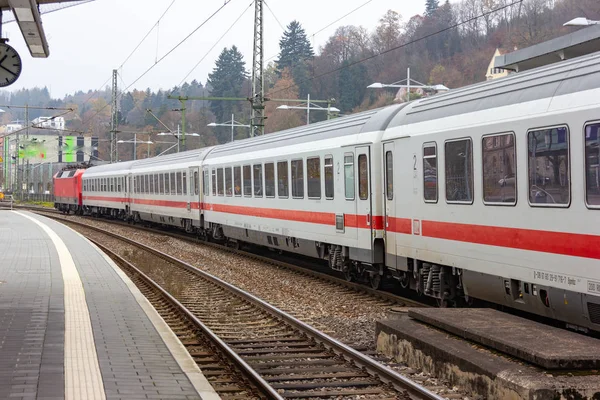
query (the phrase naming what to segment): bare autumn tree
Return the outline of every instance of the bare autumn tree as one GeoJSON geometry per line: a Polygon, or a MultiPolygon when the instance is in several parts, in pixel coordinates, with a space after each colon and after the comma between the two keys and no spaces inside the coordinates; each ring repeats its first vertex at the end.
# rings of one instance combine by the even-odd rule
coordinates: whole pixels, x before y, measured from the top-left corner
{"type": "MultiPolygon", "coordinates": [[[[265,111],[267,118],[265,130],[267,134],[296,127],[305,124],[304,120],[300,116],[299,111],[293,110],[277,110],[277,107],[281,105],[281,102],[271,101],[267,102],[265,111]]],[[[269,98],[288,99],[298,99],[298,86],[296,85],[288,68],[286,68],[281,72],[281,76],[276,82],[270,92],[265,96],[269,98]]]]}

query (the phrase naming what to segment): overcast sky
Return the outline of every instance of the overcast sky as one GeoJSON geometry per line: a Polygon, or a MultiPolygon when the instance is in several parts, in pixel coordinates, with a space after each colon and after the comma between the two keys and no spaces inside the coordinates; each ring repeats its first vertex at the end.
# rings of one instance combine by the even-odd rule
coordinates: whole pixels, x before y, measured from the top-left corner
{"type": "MultiPolygon", "coordinates": [[[[43,24],[50,47],[50,57],[46,59],[32,59],[16,23],[8,23],[3,26],[3,36],[11,38],[9,44],[17,49],[23,60],[23,71],[18,81],[7,89],[12,90],[48,86],[53,97],[58,98],[78,90],[100,89],[110,78],[112,69],[118,68],[168,7],[172,0],[97,0],[89,3],[43,15],[43,24]]],[[[176,0],[168,12],[132,57],[121,67],[119,84],[122,89],[131,85],[130,89],[168,89],[180,84],[185,77],[202,58],[207,55],[186,81],[197,79],[204,84],[221,50],[235,44],[243,53],[248,70],[252,60],[252,44],[254,7],[249,7],[251,0],[232,0],[218,14],[142,78],[133,84],[140,75],[190,33],[223,4],[223,0],[176,0]],[[213,50],[209,50],[241,14],[241,19],[213,50]]],[[[265,62],[278,54],[278,43],[283,31],[274,15],[284,27],[295,18],[301,23],[317,50],[340,25],[361,25],[373,31],[382,15],[389,9],[399,12],[406,22],[412,15],[424,13],[425,0],[372,0],[358,11],[322,31],[327,25],[363,4],[368,0],[269,0],[267,4],[272,11],[265,7],[265,62]]]]}

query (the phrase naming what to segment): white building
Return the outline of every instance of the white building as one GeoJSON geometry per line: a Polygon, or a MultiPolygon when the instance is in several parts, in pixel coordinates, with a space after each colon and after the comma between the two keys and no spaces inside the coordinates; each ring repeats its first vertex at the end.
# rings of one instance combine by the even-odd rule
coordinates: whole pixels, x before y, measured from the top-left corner
{"type": "Polygon", "coordinates": [[[32,121],[33,127],[52,128],[50,129],[65,130],[65,122],[64,117],[38,117],[32,121]]]}
{"type": "Polygon", "coordinates": [[[5,131],[3,132],[10,133],[11,133],[21,129],[23,129],[24,126],[22,124],[13,122],[13,123],[6,124],[4,127],[5,127],[5,131]]]}

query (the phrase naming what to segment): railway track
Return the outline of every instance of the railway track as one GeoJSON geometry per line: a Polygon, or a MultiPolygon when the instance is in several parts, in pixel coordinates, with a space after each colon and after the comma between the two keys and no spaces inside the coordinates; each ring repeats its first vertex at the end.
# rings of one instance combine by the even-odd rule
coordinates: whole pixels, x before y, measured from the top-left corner
{"type": "MultiPolygon", "coordinates": [[[[192,266],[149,247],[110,232],[73,221],[66,222],[127,244],[135,249],[128,256],[133,260],[125,260],[103,247],[121,265],[132,264],[126,267],[136,283],[143,281],[140,285],[151,285],[152,278],[171,288],[175,295],[157,305],[175,325],[175,331],[197,361],[202,369],[215,368],[217,379],[231,397],[240,397],[238,390],[259,393],[259,397],[274,398],[377,398],[443,399],[425,388],[348,346],[343,344],[254,296],[192,266]],[[235,358],[229,361],[237,366],[235,375],[214,362],[218,357],[206,350],[198,348],[199,339],[193,337],[192,332],[200,330],[205,333],[207,340],[219,342],[220,353],[235,358]],[[186,314],[186,321],[194,323],[192,327],[172,316],[174,307],[186,314]],[[251,389],[235,380],[232,376],[250,383],[251,389]],[[227,372],[225,380],[219,376],[221,371],[227,372]],[[135,270],[133,264],[139,264],[135,270]]],[[[167,290],[155,288],[161,294],[148,294],[151,299],[167,295],[167,290]]]]}

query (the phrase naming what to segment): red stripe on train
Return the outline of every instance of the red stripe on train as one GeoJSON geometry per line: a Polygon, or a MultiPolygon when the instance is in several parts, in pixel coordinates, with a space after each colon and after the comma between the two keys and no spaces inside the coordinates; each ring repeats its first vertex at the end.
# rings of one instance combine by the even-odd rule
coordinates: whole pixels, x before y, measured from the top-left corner
{"type": "Polygon", "coordinates": [[[600,236],[560,232],[513,228],[430,221],[421,221],[422,235],[428,237],[479,244],[526,250],[596,259],[600,259],[600,236]]]}

